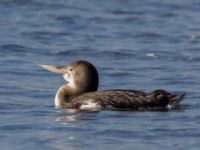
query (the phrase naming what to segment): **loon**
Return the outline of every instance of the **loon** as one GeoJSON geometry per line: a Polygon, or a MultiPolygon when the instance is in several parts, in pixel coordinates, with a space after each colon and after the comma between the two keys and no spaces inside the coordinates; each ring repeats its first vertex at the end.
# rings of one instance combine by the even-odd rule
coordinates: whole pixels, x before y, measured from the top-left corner
{"type": "Polygon", "coordinates": [[[61,86],[58,90],[55,96],[55,107],[60,108],[73,109],[83,111],[92,111],[111,110],[124,111],[129,110],[137,111],[141,110],[152,111],[166,111],[176,107],[183,98],[185,93],[176,94],[172,94],[164,90],[156,90],[152,92],[148,93],[140,91],[134,90],[111,90],[97,91],[99,82],[99,78],[98,73],[95,67],[90,62],[82,60],[78,60],[71,63],[65,66],[39,65],[43,68],[51,72],[63,75],[64,78],[68,83],[61,86]]]}

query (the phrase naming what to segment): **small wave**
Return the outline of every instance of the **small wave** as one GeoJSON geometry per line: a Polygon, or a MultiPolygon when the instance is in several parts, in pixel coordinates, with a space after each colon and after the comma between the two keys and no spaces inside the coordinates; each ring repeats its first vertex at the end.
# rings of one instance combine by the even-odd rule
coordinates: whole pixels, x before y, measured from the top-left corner
{"type": "Polygon", "coordinates": [[[0,47],[1,51],[10,52],[18,52],[22,53],[27,52],[28,49],[32,49],[18,44],[5,44],[0,47]]]}
{"type": "Polygon", "coordinates": [[[56,51],[52,52],[53,55],[57,55],[60,56],[64,55],[71,56],[79,56],[77,55],[84,56],[91,56],[106,57],[119,58],[123,58],[132,57],[134,55],[134,51],[128,50],[121,50],[123,49],[119,50],[96,50],[91,48],[85,47],[80,49],[74,50],[66,50],[56,51]]]}
{"type": "Polygon", "coordinates": [[[166,35],[159,33],[155,32],[151,32],[147,31],[136,35],[135,38],[139,38],[152,39],[157,39],[165,37],[166,35]]]}

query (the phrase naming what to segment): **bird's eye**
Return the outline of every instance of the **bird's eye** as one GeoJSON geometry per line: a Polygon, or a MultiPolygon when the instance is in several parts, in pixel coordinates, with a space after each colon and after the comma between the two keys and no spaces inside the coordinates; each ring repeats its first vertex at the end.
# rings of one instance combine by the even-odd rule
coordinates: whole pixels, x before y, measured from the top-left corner
{"type": "Polygon", "coordinates": [[[71,68],[68,70],[73,71],[73,69],[71,68]]]}

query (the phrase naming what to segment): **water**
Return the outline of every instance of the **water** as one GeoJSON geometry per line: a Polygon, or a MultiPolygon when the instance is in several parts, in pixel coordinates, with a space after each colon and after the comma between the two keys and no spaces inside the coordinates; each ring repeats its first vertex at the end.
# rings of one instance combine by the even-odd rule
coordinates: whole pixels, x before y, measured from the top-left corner
{"type": "Polygon", "coordinates": [[[110,0],[92,1],[80,0],[76,1],[70,0],[36,0],[32,1],[20,0],[0,0],[0,7],[0,102],[0,149],[8,150],[13,149],[18,150],[25,149],[52,150],[56,149],[61,150],[98,149],[96,150],[109,149],[123,150],[128,149],[142,150],[147,149],[152,150],[167,149],[199,150],[200,144],[200,93],[199,89],[200,81],[200,15],[199,10],[200,4],[199,0],[170,0],[166,1],[154,0],[110,0]],[[88,113],[72,114],[63,110],[55,109],[53,103],[55,93],[58,87],[64,83],[62,77],[47,72],[41,69],[38,64],[62,65],[78,59],[82,59],[90,61],[97,66],[100,76],[100,89],[134,89],[148,91],[160,88],[170,91],[183,91],[187,93],[179,108],[168,112],[119,112],[105,111],[98,113],[86,114],[88,113]],[[74,121],[69,121],[69,118],[78,118],[74,121]]]}

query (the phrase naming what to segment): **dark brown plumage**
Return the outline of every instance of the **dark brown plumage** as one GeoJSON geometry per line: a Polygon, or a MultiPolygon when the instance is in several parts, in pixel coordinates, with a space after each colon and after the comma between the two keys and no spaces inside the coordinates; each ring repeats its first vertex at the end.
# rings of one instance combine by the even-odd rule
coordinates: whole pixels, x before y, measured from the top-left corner
{"type": "Polygon", "coordinates": [[[167,110],[175,106],[183,98],[184,94],[185,93],[183,93],[179,95],[172,95],[169,93],[163,90],[157,90],[151,93],[145,93],[140,91],[128,90],[108,90],[110,91],[105,91],[93,92],[82,94],[78,96],[73,97],[70,103],[65,107],[72,108],[81,109],[82,104],[83,105],[87,105],[88,101],[89,101],[98,105],[102,107],[101,109],[120,110],[167,110]]]}
{"type": "Polygon", "coordinates": [[[174,107],[181,101],[185,93],[177,94],[171,94],[163,90],[156,90],[151,93],[145,93],[140,91],[132,90],[114,90],[100,91],[96,91],[98,87],[98,79],[99,81],[98,73],[95,67],[90,63],[86,61],[77,61],[63,67],[57,67],[46,65],[40,65],[44,68],[52,72],[56,73],[63,74],[64,78],[69,82],[67,85],[64,85],[59,88],[55,98],[55,104],[57,107],[74,109],[90,111],[98,111],[107,109],[112,110],[168,110],[174,107]]]}

